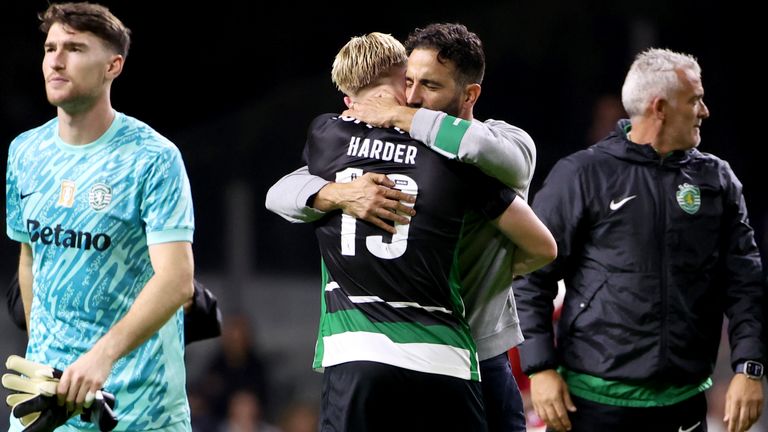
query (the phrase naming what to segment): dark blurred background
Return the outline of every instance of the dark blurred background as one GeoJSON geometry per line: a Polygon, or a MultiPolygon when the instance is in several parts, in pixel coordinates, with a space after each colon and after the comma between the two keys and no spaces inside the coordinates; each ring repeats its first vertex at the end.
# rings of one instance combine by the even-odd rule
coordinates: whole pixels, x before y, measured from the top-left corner
{"type": "MultiPolygon", "coordinates": [[[[475,117],[503,119],[530,132],[538,147],[538,163],[531,192],[535,193],[556,160],[601,138],[622,113],[619,98],[624,75],[636,52],[653,45],[693,54],[699,59],[711,118],[703,123],[701,149],[728,160],[741,181],[760,246],[766,252],[766,200],[758,160],[760,128],[755,109],[762,100],[755,91],[762,79],[755,75],[758,29],[752,22],[757,14],[732,2],[672,2],[665,0],[634,2],[558,1],[519,2],[401,3],[319,2],[307,7],[291,1],[275,2],[103,1],[133,32],[133,44],[123,73],[113,85],[112,100],[114,108],[146,122],[175,143],[182,152],[192,184],[196,221],[194,250],[198,275],[223,299],[228,312],[248,315],[264,350],[276,363],[284,353],[273,347],[277,321],[291,319],[286,325],[306,325],[306,348],[296,363],[309,370],[317,315],[319,256],[311,227],[289,224],[263,208],[266,191],[279,177],[299,166],[307,124],[317,113],[342,111],[342,97],[330,81],[330,67],[336,51],[352,36],[374,31],[389,32],[403,41],[411,29],[433,22],[462,22],[479,35],[485,45],[488,66],[475,117]],[[278,295],[289,291],[308,296],[307,309],[298,311],[278,295]]],[[[0,142],[7,144],[18,134],[55,116],[55,109],[46,103],[41,71],[43,36],[35,14],[47,8],[46,0],[5,1],[0,8],[0,36],[6,47],[0,58],[0,142]]],[[[12,273],[17,263],[18,245],[4,237],[0,244],[0,286],[12,273]]],[[[2,335],[11,335],[12,329],[1,316],[2,335]]],[[[4,166],[8,147],[2,148],[0,159],[4,166]]]]}
{"type": "MultiPolygon", "coordinates": [[[[601,5],[596,2],[474,2],[457,8],[417,2],[407,6],[372,6],[374,13],[362,13],[362,4],[329,2],[327,6],[300,7],[293,2],[273,2],[269,5],[221,1],[191,7],[191,2],[104,1],[135,33],[125,70],[112,87],[114,108],[143,120],[175,142],[183,153],[192,183],[196,214],[195,254],[200,271],[226,271],[232,253],[228,235],[234,223],[226,213],[241,198],[247,198],[250,217],[242,228],[248,244],[248,265],[252,271],[312,271],[318,266],[308,227],[291,226],[262,207],[267,188],[283,174],[298,166],[306,128],[314,114],[342,110],[342,97],[330,82],[330,66],[337,50],[352,36],[372,31],[388,32],[403,40],[412,28],[436,21],[461,21],[482,38],[487,54],[487,72],[475,117],[502,119],[526,129],[536,141],[539,157],[533,192],[558,158],[592,143],[598,134],[591,133],[597,102],[607,97],[619,97],[623,77],[635,53],[648,46],[667,47],[697,55],[703,70],[703,80],[712,117],[703,124],[701,149],[727,159],[743,182],[754,225],[760,229],[766,201],[760,194],[757,160],[749,154],[755,151],[758,128],[745,118],[752,85],[748,80],[749,52],[758,47],[743,16],[732,5],[653,0],[637,3],[601,5]]],[[[40,68],[44,35],[37,30],[36,12],[45,9],[46,1],[6,2],[0,9],[2,39],[7,49],[0,58],[0,142],[8,143],[18,134],[56,115],[46,102],[40,68]]],[[[15,265],[16,247],[7,240],[0,263],[5,272],[15,265]]]]}

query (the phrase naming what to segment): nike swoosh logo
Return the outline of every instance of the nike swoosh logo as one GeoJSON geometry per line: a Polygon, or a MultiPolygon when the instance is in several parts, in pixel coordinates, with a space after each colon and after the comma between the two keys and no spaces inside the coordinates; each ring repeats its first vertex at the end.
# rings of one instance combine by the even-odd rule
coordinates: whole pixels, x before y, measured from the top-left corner
{"type": "Polygon", "coordinates": [[[20,199],[22,200],[38,192],[39,191],[35,191],[30,193],[24,194],[25,193],[20,193],[20,199]]]}
{"type": "Polygon", "coordinates": [[[691,427],[684,430],[682,426],[679,427],[678,432],[690,432],[692,431],[701,424],[701,421],[699,421],[691,427]]]}
{"type": "Polygon", "coordinates": [[[615,203],[612,199],[609,205],[610,209],[614,211],[619,209],[620,208],[629,201],[635,198],[636,198],[636,194],[631,196],[627,197],[615,203]]]}

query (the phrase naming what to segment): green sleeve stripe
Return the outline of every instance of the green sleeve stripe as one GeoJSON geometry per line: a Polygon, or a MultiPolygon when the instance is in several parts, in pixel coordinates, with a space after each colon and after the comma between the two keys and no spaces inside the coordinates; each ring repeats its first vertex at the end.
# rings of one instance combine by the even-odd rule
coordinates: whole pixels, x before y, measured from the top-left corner
{"type": "Polygon", "coordinates": [[[434,147],[444,151],[452,155],[457,156],[461,141],[462,141],[463,137],[470,126],[472,122],[448,115],[446,115],[442,121],[436,137],[434,147]]]}

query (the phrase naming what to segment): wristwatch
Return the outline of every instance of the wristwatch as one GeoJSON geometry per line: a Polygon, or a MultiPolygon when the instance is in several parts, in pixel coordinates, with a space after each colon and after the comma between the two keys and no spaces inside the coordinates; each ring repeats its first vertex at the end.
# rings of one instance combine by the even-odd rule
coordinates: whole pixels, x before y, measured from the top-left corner
{"type": "Polygon", "coordinates": [[[752,379],[759,380],[764,376],[764,367],[762,363],[755,361],[751,360],[747,360],[747,361],[737,364],[735,371],[737,373],[741,373],[745,374],[748,378],[752,379]]]}

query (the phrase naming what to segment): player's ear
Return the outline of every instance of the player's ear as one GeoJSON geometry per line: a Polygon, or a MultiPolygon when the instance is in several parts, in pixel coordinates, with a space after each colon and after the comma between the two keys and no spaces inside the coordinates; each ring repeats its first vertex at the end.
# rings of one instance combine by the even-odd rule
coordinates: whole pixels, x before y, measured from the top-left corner
{"type": "Polygon", "coordinates": [[[466,86],[465,90],[464,99],[464,103],[467,103],[473,105],[475,104],[481,92],[481,88],[480,84],[473,83],[466,86]]]}
{"type": "Polygon", "coordinates": [[[106,78],[113,80],[122,73],[122,70],[124,63],[124,57],[121,55],[116,54],[116,55],[111,56],[109,61],[106,67],[106,78]]]}
{"type": "Polygon", "coordinates": [[[478,83],[473,83],[465,86],[460,106],[460,117],[468,114],[471,115],[474,105],[479,97],[481,91],[481,87],[478,83]]]}
{"type": "Polygon", "coordinates": [[[669,107],[669,102],[665,99],[661,97],[655,97],[649,105],[649,108],[653,114],[653,116],[659,120],[664,120],[667,114],[669,107]]]}

